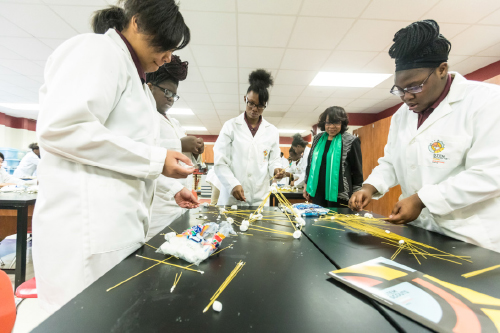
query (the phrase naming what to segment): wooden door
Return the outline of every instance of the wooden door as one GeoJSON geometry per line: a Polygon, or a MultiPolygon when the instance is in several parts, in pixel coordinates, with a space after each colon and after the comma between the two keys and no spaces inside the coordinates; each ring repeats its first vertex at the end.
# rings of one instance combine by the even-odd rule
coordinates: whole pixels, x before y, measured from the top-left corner
{"type": "MultiPolygon", "coordinates": [[[[378,164],[378,159],[384,156],[384,148],[387,142],[390,124],[392,116],[362,127],[352,132],[360,138],[363,163],[363,174],[365,181],[378,164]]],[[[381,215],[388,216],[397,202],[401,193],[401,189],[399,185],[394,187],[379,200],[373,200],[365,209],[381,215]]]]}

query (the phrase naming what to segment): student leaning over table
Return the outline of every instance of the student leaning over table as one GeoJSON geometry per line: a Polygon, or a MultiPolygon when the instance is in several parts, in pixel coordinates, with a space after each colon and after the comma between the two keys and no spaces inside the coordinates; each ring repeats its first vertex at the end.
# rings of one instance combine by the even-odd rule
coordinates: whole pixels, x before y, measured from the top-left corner
{"type": "Polygon", "coordinates": [[[265,120],[262,115],[269,99],[269,93],[268,89],[273,83],[270,73],[260,69],[251,73],[249,77],[250,85],[244,98],[246,109],[244,113],[237,117],[229,120],[225,123],[214,146],[214,168],[217,176],[222,185],[218,201],[218,205],[229,205],[246,203],[251,206],[260,205],[269,192],[270,179],[274,176],[281,179],[284,175],[280,159],[279,136],[277,128],[265,120]]]}
{"type": "Polygon", "coordinates": [[[365,182],[361,190],[353,195],[349,204],[354,209],[362,209],[374,198],[378,199],[392,187],[400,183],[402,191],[401,199],[393,208],[389,221],[398,224],[410,222],[414,225],[493,250],[500,253],[500,226],[498,216],[500,205],[500,116],[500,86],[467,80],[458,73],[448,72],[447,58],[452,44],[439,33],[439,26],[435,21],[427,20],[413,23],[396,33],[389,53],[396,61],[395,85],[390,92],[401,97],[404,103],[392,117],[388,141],[379,164],[365,182]]]}
{"type": "Polygon", "coordinates": [[[37,143],[31,143],[28,147],[32,150],[26,154],[22,159],[14,172],[13,176],[20,178],[27,177],[31,177],[36,175],[37,167],[39,163],[40,159],[40,152],[39,147],[37,143]]]}
{"type": "Polygon", "coordinates": [[[124,0],[124,10],[114,7],[117,15],[99,21],[114,27],[103,34],[83,34],[72,38],[60,45],[48,59],[44,74],[45,83],[40,90],[40,111],[37,124],[37,134],[42,152],[38,172],[40,184],[33,220],[33,256],[38,295],[42,307],[52,313],[144,244],[150,221],[150,213],[156,178],[161,174],[171,177],[182,178],[193,172],[193,168],[185,168],[177,164],[179,160],[189,164],[189,159],[182,154],[159,147],[159,125],[155,102],[150,89],[145,83],[145,72],[155,72],[164,62],[169,62],[173,51],[187,45],[191,35],[174,0],[124,0]]]}

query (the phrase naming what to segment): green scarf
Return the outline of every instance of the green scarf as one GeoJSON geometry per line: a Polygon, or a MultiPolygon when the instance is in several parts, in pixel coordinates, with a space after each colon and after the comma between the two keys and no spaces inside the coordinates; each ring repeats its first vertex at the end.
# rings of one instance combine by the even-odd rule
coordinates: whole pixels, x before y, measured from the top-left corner
{"type": "MultiPolygon", "coordinates": [[[[325,192],[326,200],[333,202],[337,202],[338,194],[339,175],[342,151],[342,135],[339,133],[333,138],[327,154],[326,177],[326,183],[325,192]]],[[[319,178],[319,173],[323,156],[328,138],[328,133],[325,132],[319,140],[313,152],[306,191],[313,197],[316,195],[317,186],[319,178]]]]}

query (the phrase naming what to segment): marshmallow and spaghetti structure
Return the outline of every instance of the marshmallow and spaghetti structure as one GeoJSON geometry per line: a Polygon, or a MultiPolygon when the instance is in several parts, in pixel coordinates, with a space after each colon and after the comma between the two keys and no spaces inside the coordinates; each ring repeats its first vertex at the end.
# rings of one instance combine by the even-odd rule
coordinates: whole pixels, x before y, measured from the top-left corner
{"type": "Polygon", "coordinates": [[[426,244],[418,242],[385,229],[383,227],[387,226],[387,222],[379,219],[354,215],[347,215],[335,213],[330,213],[317,220],[319,221],[333,222],[342,225],[344,229],[359,233],[366,233],[384,240],[383,244],[385,244],[397,247],[397,250],[391,258],[393,261],[399,253],[403,251],[407,251],[414,256],[418,263],[421,264],[419,259],[430,257],[451,262],[458,264],[462,264],[460,261],[472,262],[469,256],[459,256],[448,253],[426,244]]]}
{"type": "Polygon", "coordinates": [[[236,264],[236,266],[230,274],[215,293],[211,298],[210,302],[203,311],[204,314],[217,299],[227,286],[234,278],[243,267],[246,263],[240,260],[241,261],[236,264]]]}

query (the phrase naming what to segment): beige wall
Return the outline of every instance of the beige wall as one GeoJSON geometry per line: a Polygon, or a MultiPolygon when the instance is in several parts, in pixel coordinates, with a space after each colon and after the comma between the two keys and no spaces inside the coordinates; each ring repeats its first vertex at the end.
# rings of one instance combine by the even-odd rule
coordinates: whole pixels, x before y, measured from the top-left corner
{"type": "Polygon", "coordinates": [[[33,142],[37,142],[36,136],[36,132],[23,129],[18,129],[7,127],[4,125],[0,125],[0,147],[9,148],[14,148],[27,151],[29,150],[28,145],[33,142]]]}

